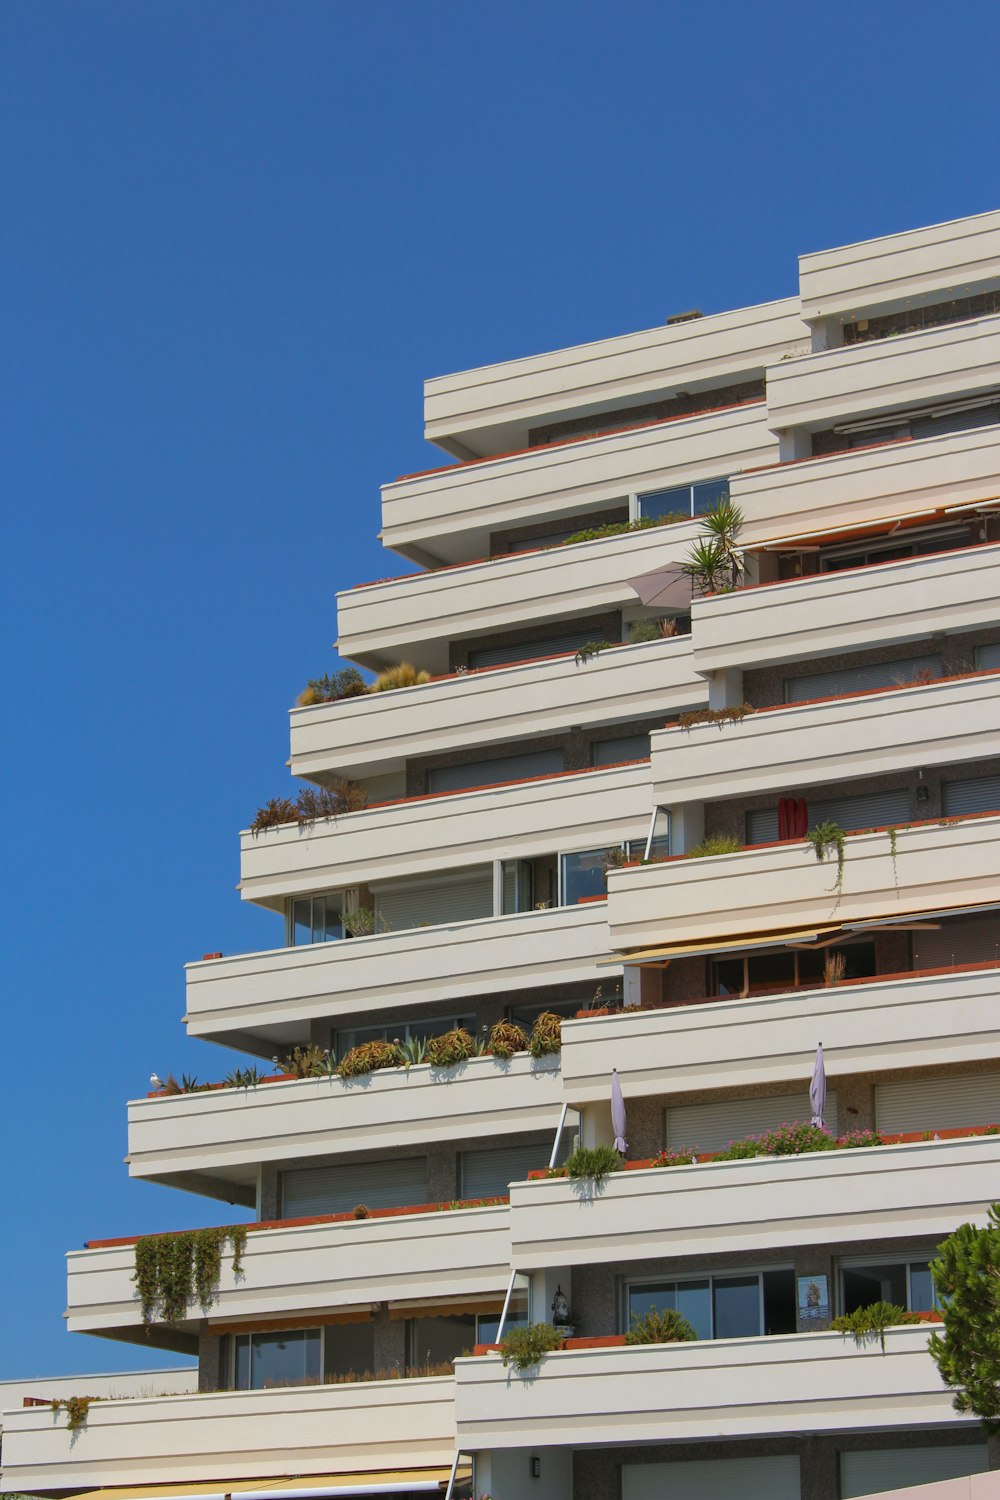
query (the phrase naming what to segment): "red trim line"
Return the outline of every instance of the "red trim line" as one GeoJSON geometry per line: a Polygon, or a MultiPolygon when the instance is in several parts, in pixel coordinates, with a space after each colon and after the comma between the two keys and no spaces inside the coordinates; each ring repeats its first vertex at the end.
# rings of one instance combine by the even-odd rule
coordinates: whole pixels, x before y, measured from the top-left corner
{"type": "MultiPolygon", "coordinates": [[[[732,598],[761,588],[778,588],[788,585],[800,584],[805,585],[821,580],[845,577],[910,562],[921,562],[931,558],[960,555],[987,546],[995,547],[1000,545],[996,540],[973,542],[964,547],[917,554],[910,557],[888,559],[829,572],[803,575],[797,577],[743,585],[738,589],[724,593],[706,594],[703,598],[732,598]]],[[[767,548],[765,543],[753,550],[759,554],[767,548]]],[[[781,548],[779,543],[774,550],[774,555],[780,554],[781,548]]],[[[878,532],[871,535],[879,536],[891,534],[878,532]]],[[[867,538],[858,537],[859,544],[867,538]]]]}

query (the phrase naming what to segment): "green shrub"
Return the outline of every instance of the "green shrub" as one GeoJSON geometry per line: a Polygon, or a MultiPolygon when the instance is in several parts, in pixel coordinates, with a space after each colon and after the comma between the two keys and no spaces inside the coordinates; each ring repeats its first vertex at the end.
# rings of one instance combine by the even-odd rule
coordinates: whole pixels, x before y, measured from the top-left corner
{"type": "Polygon", "coordinates": [[[561,1348],[565,1335],[551,1324],[543,1322],[526,1326],[514,1327],[500,1340],[499,1349],[504,1365],[513,1364],[517,1370],[522,1371],[534,1367],[548,1353],[561,1348]]]}
{"type": "Polygon", "coordinates": [[[343,1080],[364,1076],[373,1071],[400,1066],[404,1064],[406,1060],[402,1051],[397,1043],[380,1040],[373,1040],[350,1049],[341,1060],[337,1067],[337,1073],[343,1080]]]}
{"type": "Polygon", "coordinates": [[[646,618],[634,621],[628,626],[628,643],[635,644],[663,639],[662,631],[658,620],[646,618]]]}
{"type": "Polygon", "coordinates": [[[884,1353],[885,1347],[884,1333],[887,1327],[909,1324],[918,1324],[921,1320],[917,1314],[910,1312],[895,1304],[881,1300],[857,1309],[853,1313],[841,1315],[831,1320],[831,1329],[853,1337],[856,1346],[860,1348],[878,1339],[884,1353]]]}
{"type": "Polygon", "coordinates": [[[550,1010],[543,1010],[535,1019],[535,1023],[531,1030],[531,1038],[527,1045],[532,1057],[549,1057],[554,1052],[562,1052],[562,1018],[550,1010]]]}
{"type": "Polygon", "coordinates": [[[675,1309],[660,1310],[654,1306],[641,1318],[633,1314],[631,1326],[625,1336],[626,1345],[654,1344],[696,1341],[698,1336],[690,1323],[675,1309]]]}
{"type": "Polygon", "coordinates": [[[297,707],[309,706],[319,703],[336,701],[367,693],[368,688],[360,671],[352,665],[309,681],[306,688],[297,700],[297,707]]]}
{"type": "Polygon", "coordinates": [[[695,858],[728,854],[741,851],[744,847],[742,843],[736,836],[719,834],[709,837],[689,850],[685,851],[685,858],[695,858]]]}
{"type": "Polygon", "coordinates": [[[784,1123],[758,1138],[763,1154],[782,1156],[836,1149],[836,1142],[833,1136],[822,1127],[804,1121],[784,1123]]]}
{"type": "Polygon", "coordinates": [[[609,521],[606,526],[587,526],[581,531],[574,531],[573,535],[560,542],[553,542],[553,547],[571,547],[574,542],[595,542],[606,536],[624,536],[631,531],[647,531],[653,526],[676,526],[679,521],[690,521],[691,517],[681,515],[679,511],[663,516],[642,516],[636,521],[609,521]]]}
{"type": "Polygon", "coordinates": [[[518,1052],[527,1050],[529,1038],[522,1028],[508,1021],[501,1021],[494,1025],[489,1034],[488,1050],[493,1057],[502,1060],[507,1060],[518,1052]]]}
{"type": "Polygon", "coordinates": [[[621,1169],[621,1158],[613,1146],[602,1145],[593,1148],[579,1147],[574,1151],[565,1164],[568,1176],[575,1180],[586,1179],[598,1183],[611,1173],[621,1169]]]}
{"type": "Polygon", "coordinates": [[[727,1147],[711,1156],[713,1161],[724,1161],[748,1159],[761,1156],[765,1154],[762,1144],[757,1138],[745,1138],[730,1142],[727,1147]]]}
{"type": "Polygon", "coordinates": [[[883,1137],[877,1131],[870,1129],[860,1129],[837,1137],[836,1145],[838,1149],[869,1148],[885,1144],[883,1137]]]}
{"type": "Polygon", "coordinates": [[[427,1044],[426,1061],[434,1067],[447,1067],[466,1060],[475,1055],[476,1047],[475,1039],[465,1028],[455,1028],[444,1034],[430,1039],[427,1044]]]}

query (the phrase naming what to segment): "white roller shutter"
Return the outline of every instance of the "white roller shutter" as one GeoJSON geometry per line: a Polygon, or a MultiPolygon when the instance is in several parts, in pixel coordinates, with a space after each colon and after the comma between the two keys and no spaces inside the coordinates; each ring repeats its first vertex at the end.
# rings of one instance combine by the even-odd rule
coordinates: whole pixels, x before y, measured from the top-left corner
{"type": "Polygon", "coordinates": [[[604,766],[626,761],[647,758],[650,754],[650,743],[649,732],[632,735],[616,737],[607,740],[594,742],[592,748],[592,758],[594,766],[604,766]]]}
{"type": "Polygon", "coordinates": [[[281,1173],[281,1214],[283,1218],[307,1217],[350,1211],[361,1204],[371,1208],[403,1207],[427,1202],[427,1165],[425,1157],[296,1169],[281,1173]]]}
{"type": "Polygon", "coordinates": [[[861,1452],[841,1452],[840,1457],[841,1485],[840,1492],[843,1500],[982,1473],[988,1469],[986,1445],[977,1443],[963,1446],[908,1446],[901,1448],[872,1450],[861,1452]]]}
{"type": "Polygon", "coordinates": [[[531,777],[553,775],[565,770],[565,758],[562,750],[550,750],[503,757],[498,757],[452,766],[433,768],[427,773],[427,792],[439,793],[504,783],[531,777]]]}
{"type": "Polygon", "coordinates": [[[785,678],[785,701],[789,703],[853,693],[879,688],[907,685],[920,678],[941,676],[942,662],[940,656],[928,655],[870,665],[785,678]]]}
{"type": "Polygon", "coordinates": [[[477,866],[445,876],[373,883],[371,887],[379,919],[378,930],[397,930],[493,916],[493,873],[491,865],[477,866]]]}
{"type": "Polygon", "coordinates": [[[1000,811],[1000,776],[975,777],[943,783],[943,811],[946,816],[963,816],[981,812],[1000,811]]]}
{"type": "MultiPolygon", "coordinates": [[[[795,1094],[696,1104],[669,1106],[666,1111],[666,1144],[672,1149],[690,1147],[700,1153],[721,1150],[734,1140],[757,1135],[787,1122],[808,1121],[813,1113],[807,1091],[795,1094]]],[[[824,1119],[828,1128],[836,1134],[838,1127],[836,1093],[831,1091],[827,1096],[824,1119]]]]}
{"type": "MultiPolygon", "coordinates": [[[[846,831],[888,826],[908,822],[911,816],[909,794],[906,789],[863,794],[820,800],[807,799],[809,828],[824,822],[833,822],[846,831]]],[[[778,815],[775,807],[749,813],[747,819],[747,842],[753,844],[777,841],[778,837],[778,815]]]]}
{"type": "Polygon", "coordinates": [[[725,1459],[715,1459],[643,1464],[623,1464],[622,1469],[622,1500],[731,1500],[738,1496],[740,1500],[800,1500],[800,1481],[799,1458],[794,1455],[725,1459]]]}
{"type": "Polygon", "coordinates": [[[956,1077],[881,1083],[875,1089],[876,1123],[878,1129],[889,1134],[982,1126],[1000,1122],[1000,1072],[956,1077]]]}
{"type": "Polygon", "coordinates": [[[945,967],[954,964],[965,964],[1000,961],[1000,910],[985,915],[943,920],[939,930],[914,931],[912,935],[914,969],[945,967]]]}
{"type": "Polygon", "coordinates": [[[984,671],[1000,668],[1000,642],[981,646],[976,649],[975,660],[977,670],[984,671]]]}

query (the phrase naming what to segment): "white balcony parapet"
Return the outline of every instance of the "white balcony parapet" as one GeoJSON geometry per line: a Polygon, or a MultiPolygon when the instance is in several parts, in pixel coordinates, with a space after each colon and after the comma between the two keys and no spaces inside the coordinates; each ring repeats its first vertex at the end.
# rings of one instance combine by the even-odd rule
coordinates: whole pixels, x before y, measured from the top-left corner
{"type": "Polygon", "coordinates": [[[550,622],[554,634],[560,621],[639,604],[628,578],[681,563],[699,526],[692,520],[392,579],[342,592],[337,597],[340,654],[373,666],[405,657],[436,671],[448,671],[452,664],[445,654],[447,641],[550,622]]]}
{"type": "MultiPolygon", "coordinates": [[[[509,1209],[505,1206],[418,1213],[379,1218],[250,1229],[243,1258],[244,1274],[237,1280],[224,1254],[217,1299],[210,1312],[210,1322],[230,1324],[242,1320],[285,1317],[293,1319],[370,1307],[372,1303],[495,1297],[503,1293],[510,1275],[509,1209]]],[[[133,1244],[103,1246],[68,1253],[68,1328],[73,1332],[106,1333],[146,1340],[133,1278],[135,1249],[133,1244]]],[[[193,1303],[184,1325],[196,1333],[202,1314],[193,1303]]]]}
{"type": "Polygon", "coordinates": [[[134,1100],[129,1103],[129,1170],[132,1177],[220,1176],[241,1165],[380,1148],[416,1150],[431,1143],[556,1128],[561,1094],[557,1056],[534,1060],[524,1053],[504,1062],[488,1057],[474,1058],[448,1069],[435,1069],[425,1064],[377,1071],[356,1079],[320,1078],[267,1083],[253,1088],[227,1088],[134,1100]]]}
{"type": "Polygon", "coordinates": [[[527,858],[562,850],[599,848],[646,834],[651,806],[649,762],[642,761],[376,805],[335,818],[241,835],[241,894],[243,899],[279,906],[292,895],[450,869],[500,859],[527,858]]]}
{"type": "Polygon", "coordinates": [[[594,727],[707,704],[706,682],[693,669],[690,636],[606,649],[582,664],[572,656],[555,657],[439,679],[410,689],[359,696],[291,711],[291,773],[308,778],[324,772],[361,776],[399,769],[408,757],[447,754],[453,751],[564,732],[582,723],[594,727]]]}
{"type": "Polygon", "coordinates": [[[1000,816],[989,815],[900,828],[893,842],[886,830],[847,836],[843,889],[839,893],[833,888],[837,870],[836,859],[820,862],[805,840],[753,847],[727,855],[679,859],[610,872],[608,910],[612,946],[619,950],[669,943],[716,940],[825,924],[863,921],[905,912],[931,911],[994,900],[1000,875],[1000,816]]]}
{"type": "MultiPolygon", "coordinates": [[[[487,554],[491,531],[572,516],[625,500],[631,494],[716,478],[778,458],[778,445],[768,425],[766,406],[761,400],[581,439],[552,444],[398,479],[382,489],[383,543],[402,552],[416,549],[430,558],[456,563],[487,554]]],[[[340,650],[345,655],[357,655],[360,628],[350,612],[351,595],[339,595],[340,650]]],[[[392,646],[393,615],[383,623],[386,644],[392,646]]],[[[436,618],[446,620],[449,610],[442,605],[436,618]]],[[[555,558],[565,560],[568,553],[559,547],[555,558]]]]}
{"type": "Polygon", "coordinates": [[[744,589],[699,600],[693,604],[694,659],[697,670],[706,673],[726,667],[748,668],[819,657],[926,638],[938,632],[957,633],[1000,623],[1000,546],[991,544],[744,589]]]}
{"type": "Polygon", "coordinates": [[[916,1326],[887,1330],[884,1356],[879,1349],[859,1350],[839,1333],[819,1333],[661,1345],[561,1351],[550,1355],[526,1378],[506,1370],[497,1356],[460,1359],[456,1364],[456,1409],[459,1445],[469,1450],[546,1445],[613,1445],[758,1437],[797,1431],[882,1430],[892,1427],[969,1423],[952,1412],[951,1398],[927,1352],[928,1329],[916,1326]]]}
{"type": "Polygon", "coordinates": [[[811,322],[830,317],[843,319],[890,312],[919,303],[954,299],[1000,285],[1000,212],[994,211],[801,256],[799,262],[802,319],[811,322]]]}
{"type": "Polygon", "coordinates": [[[598,962],[608,951],[605,903],[599,902],[438,925],[352,939],[202,961],[187,965],[187,1028],[190,1035],[220,1040],[238,1033],[281,1041],[316,1018],[344,1022],[371,1009],[406,1009],[409,1014],[436,1002],[466,1002],[475,995],[519,993],[556,982],[590,982],[604,973],[598,962]]]}
{"type": "Polygon", "coordinates": [[[991,316],[823,351],[779,363],[768,370],[768,420],[774,431],[796,428],[819,429],[864,419],[894,409],[929,407],[991,391],[1000,385],[1000,316],[991,316]]]}
{"type": "Polygon", "coordinates": [[[69,1433],[65,1413],[37,1407],[4,1414],[3,1492],[37,1493],[50,1490],[243,1480],[287,1479],[291,1462],[297,1475],[347,1476],[359,1471],[450,1465],[455,1451],[453,1376],[228,1392],[184,1394],[145,1399],[93,1402],[82,1427],[69,1433]]]}
{"type": "Polygon", "coordinates": [[[714,800],[795,787],[818,787],[829,783],[898,772],[908,767],[955,764],[1000,755],[1000,673],[991,672],[920,685],[768,708],[733,723],[668,728],[651,734],[654,800],[672,805],[705,798],[707,785],[714,800]]]}
{"type": "Polygon", "coordinates": [[[599,1189],[585,1193],[567,1178],[512,1184],[510,1216],[513,1266],[524,1272],[554,1265],[601,1265],[662,1257],[699,1257],[729,1251],[751,1256],[796,1245],[845,1244],[909,1234],[940,1240],[966,1220],[986,1223],[1000,1168],[1000,1138],[970,1137],[965,1139],[837,1150],[793,1156],[622,1171],[604,1179],[599,1189]]]}
{"type": "Polygon", "coordinates": [[[461,457],[526,445],[529,428],[588,411],[610,412],[682,390],[690,392],[750,379],[789,348],[797,347],[810,336],[799,317],[798,299],[788,299],[730,311],[425,380],[425,437],[461,457]]]}
{"type": "Polygon", "coordinates": [[[607,1100],[609,1058],[613,1058],[626,1098],[755,1087],[763,1084],[800,1087],[811,1074],[818,1039],[825,1045],[827,1079],[921,1067],[982,1063],[995,1059],[1000,1051],[1000,1022],[994,1016],[994,1004],[1000,982],[1000,966],[982,966],[962,971],[895,975],[882,979],[745,999],[714,999],[684,1006],[636,1011],[597,1019],[563,1022],[561,1059],[564,1098],[575,1107],[607,1100]]]}
{"type": "Polygon", "coordinates": [[[763,468],[732,477],[730,493],[746,517],[739,539],[744,548],[758,547],[772,540],[908,516],[921,516],[1000,498],[1000,429],[990,426],[967,431],[897,442],[763,468]]]}

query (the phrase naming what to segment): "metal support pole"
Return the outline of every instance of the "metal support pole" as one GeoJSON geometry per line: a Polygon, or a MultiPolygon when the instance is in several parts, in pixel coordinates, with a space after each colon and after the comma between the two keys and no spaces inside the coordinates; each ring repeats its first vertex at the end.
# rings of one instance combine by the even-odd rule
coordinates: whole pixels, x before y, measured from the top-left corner
{"type": "Polygon", "coordinates": [[[496,1341],[499,1343],[502,1338],[517,1273],[512,1270],[505,1297],[497,1331],[496,1341]]]}
{"type": "Polygon", "coordinates": [[[565,1124],[568,1108],[568,1104],[564,1103],[562,1109],[548,1166],[550,1170],[555,1166],[562,1133],[565,1124]]]}
{"type": "Polygon", "coordinates": [[[452,1500],[461,1453],[457,1448],[445,1494],[445,1500],[452,1500]]]}

